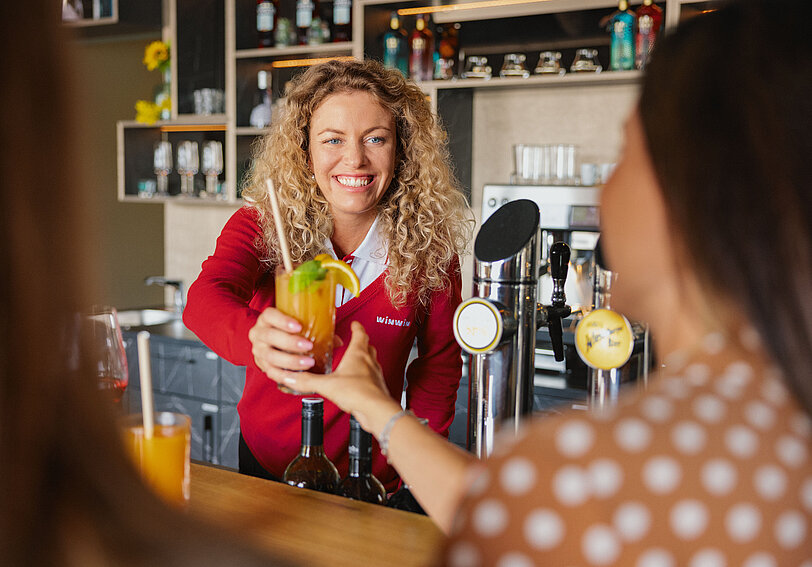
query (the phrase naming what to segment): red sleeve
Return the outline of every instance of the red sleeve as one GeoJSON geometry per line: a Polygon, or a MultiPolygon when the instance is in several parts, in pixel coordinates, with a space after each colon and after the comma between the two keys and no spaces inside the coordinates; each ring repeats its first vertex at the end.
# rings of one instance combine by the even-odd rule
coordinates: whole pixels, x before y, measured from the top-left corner
{"type": "Polygon", "coordinates": [[[461,378],[462,368],[461,349],[454,337],[452,325],[454,312],[461,301],[461,277],[458,264],[455,262],[450,288],[435,293],[432,297],[429,310],[425,313],[417,334],[418,356],[407,369],[407,405],[417,416],[429,419],[429,426],[435,431],[447,437],[449,428],[454,418],[455,401],[461,378]]]}
{"type": "Polygon", "coordinates": [[[244,206],[228,220],[217,240],[215,252],[203,262],[200,275],[189,288],[183,318],[185,325],[198,336],[200,340],[218,354],[236,365],[247,365],[253,362],[248,332],[253,327],[260,312],[249,305],[256,292],[259,282],[267,273],[267,268],[262,264],[256,241],[262,234],[256,219],[256,212],[244,206]]]}

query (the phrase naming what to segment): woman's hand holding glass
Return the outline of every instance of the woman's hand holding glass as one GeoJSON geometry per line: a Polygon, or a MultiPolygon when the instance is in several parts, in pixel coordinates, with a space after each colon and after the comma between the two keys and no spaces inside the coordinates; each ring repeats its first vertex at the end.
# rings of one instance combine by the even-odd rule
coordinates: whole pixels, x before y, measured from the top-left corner
{"type": "Polygon", "coordinates": [[[302,330],[302,326],[297,320],[284,314],[276,308],[271,307],[266,309],[261,313],[256,322],[249,332],[249,339],[252,345],[252,353],[256,364],[263,372],[276,382],[282,382],[287,371],[297,372],[311,368],[315,362],[313,358],[307,354],[313,347],[313,343],[299,334],[302,330]]]}

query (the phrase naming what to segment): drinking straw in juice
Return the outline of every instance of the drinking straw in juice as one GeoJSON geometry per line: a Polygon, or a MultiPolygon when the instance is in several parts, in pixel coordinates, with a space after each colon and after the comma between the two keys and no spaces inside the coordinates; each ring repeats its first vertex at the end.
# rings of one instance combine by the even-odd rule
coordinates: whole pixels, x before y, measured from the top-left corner
{"type": "Polygon", "coordinates": [[[145,438],[142,418],[141,414],[134,414],[126,417],[124,431],[125,444],[144,480],[157,494],[169,503],[184,505],[189,498],[190,456],[190,419],[187,415],[165,412],[156,412],[153,437],[149,439],[145,438]]]}

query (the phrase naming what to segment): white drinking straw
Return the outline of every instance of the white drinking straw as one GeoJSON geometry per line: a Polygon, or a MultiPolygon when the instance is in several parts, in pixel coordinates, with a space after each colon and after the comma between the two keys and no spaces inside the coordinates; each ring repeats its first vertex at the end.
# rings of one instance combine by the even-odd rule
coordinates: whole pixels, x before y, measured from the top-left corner
{"type": "Polygon", "coordinates": [[[293,266],[290,255],[287,239],[282,222],[279,205],[277,199],[275,188],[271,179],[267,179],[266,184],[269,195],[274,218],[276,231],[278,236],[286,272],[293,272],[293,266]]]}
{"type": "Polygon", "coordinates": [[[137,335],[137,340],[139,363],[142,407],[142,411],[144,430],[144,438],[148,439],[152,438],[154,425],[151,370],[150,349],[150,333],[147,331],[140,331],[137,335]]]}

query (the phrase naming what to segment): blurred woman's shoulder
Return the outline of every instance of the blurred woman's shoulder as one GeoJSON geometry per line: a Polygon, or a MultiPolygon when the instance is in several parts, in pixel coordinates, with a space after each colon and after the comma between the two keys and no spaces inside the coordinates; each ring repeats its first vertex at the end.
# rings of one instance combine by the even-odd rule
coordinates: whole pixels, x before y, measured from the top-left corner
{"type": "Polygon", "coordinates": [[[703,548],[732,564],[744,564],[749,558],[767,554],[778,564],[800,563],[809,547],[812,522],[812,467],[809,450],[812,440],[812,421],[796,401],[775,368],[756,359],[725,357],[717,360],[696,359],[675,374],[656,378],[646,392],[632,396],[615,408],[599,413],[570,411],[561,416],[534,421],[515,438],[497,440],[495,454],[472,482],[448,551],[450,564],[455,554],[476,555],[482,564],[496,564],[508,554],[537,562],[558,557],[570,563],[613,565],[639,564],[649,553],[660,553],[667,564],[691,564],[703,548]]]}

